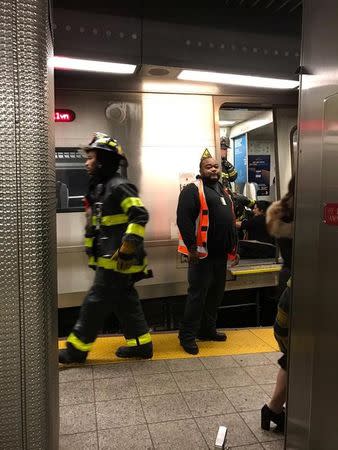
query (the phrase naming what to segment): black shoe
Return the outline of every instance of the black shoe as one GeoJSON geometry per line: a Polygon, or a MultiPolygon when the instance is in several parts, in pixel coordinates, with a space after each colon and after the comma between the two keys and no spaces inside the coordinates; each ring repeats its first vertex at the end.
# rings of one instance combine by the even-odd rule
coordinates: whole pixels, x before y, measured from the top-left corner
{"type": "Polygon", "coordinates": [[[199,353],[199,349],[197,345],[195,340],[193,339],[194,340],[183,341],[185,340],[180,340],[180,344],[187,353],[195,355],[199,353]]]}
{"type": "Polygon", "coordinates": [[[152,342],[136,346],[122,346],[118,348],[116,352],[116,356],[122,358],[137,358],[148,359],[152,358],[153,354],[153,346],[152,342]]]}
{"type": "Polygon", "coordinates": [[[64,364],[84,364],[86,360],[88,353],[89,352],[83,352],[79,350],[76,349],[72,344],[68,343],[67,344],[67,348],[65,349],[59,350],[59,363],[64,364]]]}
{"type": "Polygon", "coordinates": [[[278,414],[273,412],[269,407],[265,404],[261,410],[261,428],[268,431],[270,430],[270,422],[274,422],[277,426],[275,429],[275,431],[284,433],[285,423],[285,410],[278,414]]]}
{"type": "Polygon", "coordinates": [[[210,334],[202,334],[198,336],[198,339],[202,341],[226,341],[227,339],[227,337],[225,333],[214,332],[210,334]]]}

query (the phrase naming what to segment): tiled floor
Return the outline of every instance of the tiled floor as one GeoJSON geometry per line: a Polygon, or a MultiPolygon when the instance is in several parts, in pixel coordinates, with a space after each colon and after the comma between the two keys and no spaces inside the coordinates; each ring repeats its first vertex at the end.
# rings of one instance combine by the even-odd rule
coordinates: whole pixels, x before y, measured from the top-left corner
{"type": "Polygon", "coordinates": [[[232,450],[283,450],[283,436],[272,432],[265,432],[260,429],[260,409],[271,395],[278,368],[276,364],[278,353],[261,353],[259,354],[183,359],[160,361],[145,361],[65,369],[60,371],[60,450],[79,450],[168,449],[172,450],[213,449],[218,427],[224,425],[228,426],[228,444],[232,450]]]}

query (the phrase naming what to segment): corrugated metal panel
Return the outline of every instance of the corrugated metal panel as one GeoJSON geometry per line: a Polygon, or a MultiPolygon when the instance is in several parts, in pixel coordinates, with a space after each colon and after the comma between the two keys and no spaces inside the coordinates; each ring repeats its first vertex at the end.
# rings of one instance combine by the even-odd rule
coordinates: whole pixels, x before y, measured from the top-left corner
{"type": "Polygon", "coordinates": [[[0,417],[0,447],[6,449],[56,449],[58,430],[57,392],[56,319],[55,189],[54,172],[54,158],[51,122],[53,103],[52,71],[47,65],[47,57],[52,51],[48,20],[48,3],[43,0],[29,0],[25,1],[3,1],[0,22],[3,37],[0,43],[0,57],[1,61],[0,86],[0,174],[0,242],[2,259],[0,269],[0,417]]]}

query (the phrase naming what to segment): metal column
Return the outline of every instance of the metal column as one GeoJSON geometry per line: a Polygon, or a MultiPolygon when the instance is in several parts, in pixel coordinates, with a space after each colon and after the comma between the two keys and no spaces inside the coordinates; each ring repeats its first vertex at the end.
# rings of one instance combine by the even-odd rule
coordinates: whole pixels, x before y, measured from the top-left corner
{"type": "Polygon", "coordinates": [[[286,449],[305,450],[336,450],[338,446],[337,410],[338,400],[338,324],[337,279],[338,257],[338,56],[338,9],[336,0],[304,0],[302,59],[303,73],[300,94],[299,135],[299,148],[293,288],[291,327],[288,414],[286,449]]]}
{"type": "Polygon", "coordinates": [[[52,54],[52,46],[48,0],[0,0],[0,218],[0,423],[0,448],[8,450],[56,450],[58,445],[58,403],[56,307],[55,181],[52,119],[53,115],[53,72],[47,60],[52,54]]]}

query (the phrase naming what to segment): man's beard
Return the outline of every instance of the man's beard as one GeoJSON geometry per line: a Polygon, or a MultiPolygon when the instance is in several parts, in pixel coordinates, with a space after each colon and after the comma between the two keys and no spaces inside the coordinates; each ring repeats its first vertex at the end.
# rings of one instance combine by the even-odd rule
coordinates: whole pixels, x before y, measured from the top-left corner
{"type": "Polygon", "coordinates": [[[211,183],[215,183],[219,181],[220,177],[220,176],[218,173],[216,178],[216,176],[211,178],[210,176],[203,176],[202,179],[207,182],[211,183]]]}

